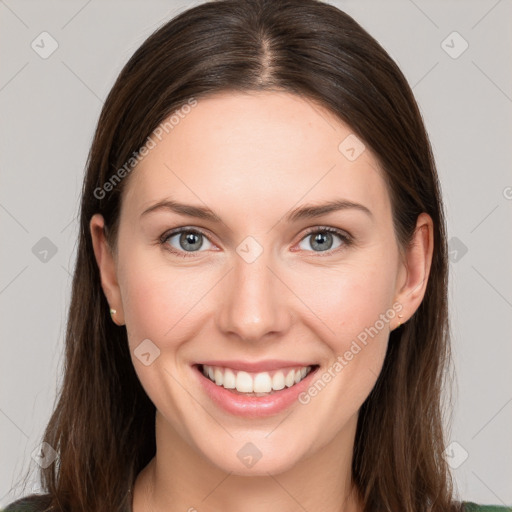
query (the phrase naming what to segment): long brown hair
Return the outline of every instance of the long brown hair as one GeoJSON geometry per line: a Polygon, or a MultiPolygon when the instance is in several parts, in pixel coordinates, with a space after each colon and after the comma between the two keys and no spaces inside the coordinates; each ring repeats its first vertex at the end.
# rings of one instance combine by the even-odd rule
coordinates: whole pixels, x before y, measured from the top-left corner
{"type": "Polygon", "coordinates": [[[447,304],[447,255],[444,214],[434,159],[418,106],[406,79],[389,55],[357,22],[334,6],[315,0],[221,0],[202,4],[183,12],[154,32],[128,61],[105,101],[90,151],[82,194],[79,241],[66,336],[64,377],[56,406],[42,439],[60,454],[55,463],[40,471],[42,488],[49,496],[47,503],[51,510],[73,512],[119,512],[129,509],[128,491],[137,475],[155,455],[155,407],[139,383],[130,358],[126,330],[111,321],[92,247],[89,225],[92,214],[101,213],[105,219],[109,241],[115,247],[122,192],[130,176],[119,179],[119,171],[144,144],[153,130],[172,113],[190,102],[220,91],[282,90],[316,101],[342,119],[377,156],[388,185],[397,240],[403,250],[411,240],[419,213],[427,212],[434,223],[434,255],[424,300],[409,322],[390,333],[388,350],[380,376],[360,411],[353,460],[353,480],[365,503],[365,511],[443,512],[460,510],[462,504],[454,499],[450,472],[445,459],[443,391],[451,366],[447,304]]]}

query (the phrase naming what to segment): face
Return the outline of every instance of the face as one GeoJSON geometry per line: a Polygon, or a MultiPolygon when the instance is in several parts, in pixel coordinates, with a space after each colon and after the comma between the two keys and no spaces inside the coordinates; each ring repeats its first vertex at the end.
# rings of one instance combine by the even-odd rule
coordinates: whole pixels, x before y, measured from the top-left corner
{"type": "MultiPolygon", "coordinates": [[[[390,200],[377,159],[352,133],[351,128],[308,99],[282,92],[216,94],[200,101],[157,144],[130,175],[123,196],[116,252],[112,260],[96,238],[95,247],[104,289],[111,306],[117,310],[116,321],[126,325],[134,369],[166,426],[194,451],[225,471],[252,475],[283,471],[320,451],[355,423],[359,410],[375,384],[385,357],[389,333],[398,323],[406,321],[420,301],[422,291],[409,293],[428,271],[424,256],[411,256],[409,274],[401,258],[393,229],[390,200]],[[200,373],[202,362],[217,363],[213,378],[229,384],[223,368],[232,366],[235,383],[243,390],[244,377],[237,381],[237,369],[248,370],[249,378],[263,372],[258,382],[282,385],[279,368],[286,382],[292,367],[313,367],[302,381],[266,396],[249,396],[224,389],[200,373]],[[217,218],[193,216],[191,210],[171,208],[170,201],[210,210],[217,218]],[[263,454],[253,469],[241,463],[241,448],[263,454]],[[307,216],[305,206],[314,207],[337,201],[343,207],[307,216]]],[[[92,233],[101,224],[98,216],[91,222],[92,233]]]]}

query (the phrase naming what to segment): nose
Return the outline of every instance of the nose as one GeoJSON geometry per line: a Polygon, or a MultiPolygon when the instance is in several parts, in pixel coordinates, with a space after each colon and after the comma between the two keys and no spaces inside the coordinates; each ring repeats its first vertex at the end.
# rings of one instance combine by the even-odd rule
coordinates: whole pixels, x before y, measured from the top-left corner
{"type": "Polygon", "coordinates": [[[234,259],[234,267],[223,280],[222,290],[220,290],[220,305],[217,317],[218,326],[224,336],[254,342],[272,337],[282,336],[290,328],[292,317],[291,305],[287,302],[292,294],[280,277],[275,264],[266,250],[255,261],[249,262],[237,255],[234,259]]]}

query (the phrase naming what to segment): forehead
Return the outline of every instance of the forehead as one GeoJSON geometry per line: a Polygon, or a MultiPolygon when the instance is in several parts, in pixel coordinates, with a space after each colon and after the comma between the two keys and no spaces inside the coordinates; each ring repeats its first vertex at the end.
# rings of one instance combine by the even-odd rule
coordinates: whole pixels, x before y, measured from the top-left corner
{"type": "Polygon", "coordinates": [[[342,198],[363,203],[382,213],[389,208],[389,199],[378,162],[368,147],[355,159],[352,147],[358,152],[364,147],[348,126],[333,114],[310,99],[284,92],[227,93],[223,92],[197,101],[196,106],[182,112],[158,139],[153,137],[156,144],[132,172],[123,201],[132,210],[141,211],[150,204],[169,196],[176,197],[183,201],[200,202],[228,211],[232,206],[238,214],[253,213],[255,208],[261,211],[275,205],[285,210],[299,203],[325,199],[342,198]]]}

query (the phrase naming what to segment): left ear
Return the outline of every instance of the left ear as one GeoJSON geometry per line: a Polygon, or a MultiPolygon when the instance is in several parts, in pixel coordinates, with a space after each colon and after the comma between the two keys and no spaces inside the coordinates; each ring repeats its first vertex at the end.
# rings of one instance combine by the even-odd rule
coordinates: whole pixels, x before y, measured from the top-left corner
{"type": "Polygon", "coordinates": [[[421,303],[425,293],[428,281],[431,265],[434,245],[433,222],[430,216],[426,213],[421,213],[418,217],[415,230],[410,245],[405,249],[404,259],[397,281],[395,300],[403,306],[401,313],[400,323],[404,323],[410,319],[421,303]]]}

